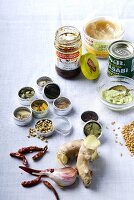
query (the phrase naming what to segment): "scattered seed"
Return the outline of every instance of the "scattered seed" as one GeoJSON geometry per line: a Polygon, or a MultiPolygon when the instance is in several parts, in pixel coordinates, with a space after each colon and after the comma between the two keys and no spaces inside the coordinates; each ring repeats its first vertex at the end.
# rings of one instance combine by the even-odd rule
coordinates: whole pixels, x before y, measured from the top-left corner
{"type": "Polygon", "coordinates": [[[117,122],[114,121],[110,123],[112,124],[113,125],[117,122]]]}
{"type": "Polygon", "coordinates": [[[120,154],[121,158],[123,155],[121,152],[120,154]]]}
{"type": "Polygon", "coordinates": [[[134,155],[134,120],[133,122],[129,124],[124,126],[122,132],[123,137],[125,141],[125,145],[128,149],[132,155],[133,157],[134,155]]]}
{"type": "Polygon", "coordinates": [[[112,130],[115,131],[115,129],[112,130]]]}

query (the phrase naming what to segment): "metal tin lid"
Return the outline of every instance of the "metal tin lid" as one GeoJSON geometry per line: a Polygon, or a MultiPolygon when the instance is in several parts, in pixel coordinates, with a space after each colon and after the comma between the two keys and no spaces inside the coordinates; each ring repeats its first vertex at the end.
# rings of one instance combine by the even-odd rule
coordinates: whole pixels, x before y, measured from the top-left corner
{"type": "Polygon", "coordinates": [[[65,136],[69,134],[70,133],[72,129],[72,125],[69,120],[65,117],[56,117],[53,121],[55,126],[55,130],[59,133],[65,136]]]}
{"type": "Polygon", "coordinates": [[[119,41],[114,42],[109,46],[108,50],[110,55],[118,59],[124,59],[122,60],[130,58],[134,56],[134,47],[131,42],[123,40],[119,40],[119,41]]]}

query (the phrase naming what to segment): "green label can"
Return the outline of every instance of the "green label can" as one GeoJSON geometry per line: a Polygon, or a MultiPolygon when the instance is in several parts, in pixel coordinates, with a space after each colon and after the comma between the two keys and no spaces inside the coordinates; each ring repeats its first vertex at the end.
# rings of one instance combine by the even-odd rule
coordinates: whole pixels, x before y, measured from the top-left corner
{"type": "Polygon", "coordinates": [[[129,42],[124,40],[119,40],[121,41],[117,41],[111,44],[108,49],[109,53],[108,64],[108,75],[111,76],[117,75],[122,76],[124,76],[132,78],[134,74],[134,48],[132,44],[132,43],[129,42]]]}

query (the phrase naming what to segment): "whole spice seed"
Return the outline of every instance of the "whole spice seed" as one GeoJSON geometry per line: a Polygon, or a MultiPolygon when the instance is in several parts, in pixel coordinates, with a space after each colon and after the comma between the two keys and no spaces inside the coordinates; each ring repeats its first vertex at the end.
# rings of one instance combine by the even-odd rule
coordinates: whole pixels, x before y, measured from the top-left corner
{"type": "Polygon", "coordinates": [[[86,111],[82,113],[81,118],[84,122],[91,121],[89,120],[93,120],[97,121],[98,120],[98,116],[97,113],[96,113],[92,111],[86,111]]]}
{"type": "Polygon", "coordinates": [[[126,147],[127,147],[133,157],[134,155],[134,120],[133,122],[123,127],[122,134],[124,138],[126,147]]]}
{"type": "Polygon", "coordinates": [[[42,133],[47,133],[53,130],[53,126],[52,121],[48,119],[43,119],[45,120],[41,120],[37,122],[35,126],[36,130],[42,133]]]}

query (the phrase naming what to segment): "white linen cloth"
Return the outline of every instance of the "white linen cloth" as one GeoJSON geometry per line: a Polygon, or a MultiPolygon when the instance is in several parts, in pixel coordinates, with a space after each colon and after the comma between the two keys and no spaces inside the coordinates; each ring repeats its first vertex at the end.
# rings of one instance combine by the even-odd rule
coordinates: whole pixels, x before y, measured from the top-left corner
{"type": "MultiPolygon", "coordinates": [[[[92,110],[96,111],[103,126],[103,136],[101,140],[102,145],[99,149],[99,157],[92,165],[94,175],[90,189],[85,189],[80,179],[70,188],[63,190],[50,181],[59,193],[60,199],[65,200],[128,200],[133,199],[134,191],[134,162],[127,149],[115,143],[114,128],[120,137],[119,141],[122,141],[121,131],[117,128],[134,120],[133,109],[121,113],[110,111],[98,100],[96,91],[97,81],[88,81],[81,74],[73,80],[65,80],[57,75],[54,68],[54,35],[58,27],[65,25],[74,25],[82,32],[83,21],[87,16],[91,17],[109,15],[121,19],[125,29],[125,33],[124,38],[132,42],[134,39],[134,1],[121,0],[119,1],[108,0],[99,1],[84,0],[80,1],[62,0],[0,0],[0,89],[1,93],[0,98],[0,174],[0,200],[31,200],[35,199],[42,200],[51,200],[55,199],[53,193],[44,186],[40,184],[32,188],[23,188],[20,183],[25,180],[29,180],[35,177],[21,171],[17,166],[22,165],[20,161],[9,156],[9,152],[15,152],[18,148],[31,145],[43,146],[46,144],[36,138],[27,139],[28,131],[28,127],[19,127],[14,124],[12,113],[15,108],[20,105],[17,98],[17,91],[24,86],[36,86],[36,79],[41,76],[46,75],[50,77],[61,86],[62,94],[70,99],[73,104],[73,112],[67,117],[73,123],[73,133],[65,138],[57,133],[52,137],[48,139],[49,152],[38,162],[32,162],[31,155],[27,155],[31,168],[42,169],[49,168],[60,167],[56,159],[56,153],[59,146],[65,142],[70,141],[74,139],[83,137],[82,129],[83,125],[80,118],[81,113],[86,110],[92,110]],[[110,124],[114,121],[116,122],[115,127],[110,124]],[[123,156],[120,156],[121,152],[123,156]]],[[[107,60],[99,60],[101,72],[105,74],[107,70],[107,60]]],[[[51,105],[51,113],[47,116],[54,117],[51,105]]]]}

